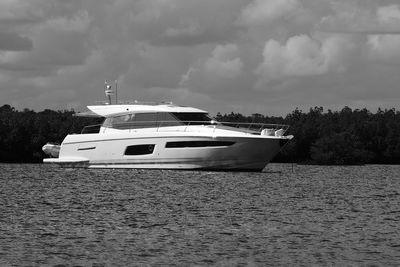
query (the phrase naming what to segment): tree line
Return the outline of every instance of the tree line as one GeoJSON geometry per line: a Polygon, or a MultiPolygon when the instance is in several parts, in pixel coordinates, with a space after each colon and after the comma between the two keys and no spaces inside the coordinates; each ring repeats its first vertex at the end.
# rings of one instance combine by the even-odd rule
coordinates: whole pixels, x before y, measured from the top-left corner
{"type": "MultiPolygon", "coordinates": [[[[218,113],[216,117],[217,121],[280,124],[291,125],[287,133],[296,136],[290,141],[273,161],[279,162],[288,162],[331,165],[367,164],[371,163],[378,164],[400,164],[400,112],[393,109],[378,110],[375,114],[366,109],[353,109],[346,107],[339,111],[326,111],[321,107],[315,107],[306,112],[296,109],[284,117],[266,116],[258,113],[247,116],[237,113],[222,114],[218,113]]],[[[71,110],[58,111],[46,110],[39,112],[26,109],[19,111],[9,105],[3,105],[0,109],[0,162],[9,162],[32,163],[41,162],[45,156],[40,148],[47,142],[61,142],[67,134],[79,133],[84,126],[102,122],[97,118],[74,117],[75,112],[71,110]]]]}
{"type": "Polygon", "coordinates": [[[85,125],[100,123],[99,119],[94,118],[74,117],[75,111],[55,111],[47,109],[40,112],[26,109],[19,111],[9,105],[3,105],[0,109],[0,162],[15,163],[34,163],[41,162],[45,155],[42,151],[42,146],[48,142],[61,143],[66,135],[72,133],[79,133],[85,125]]]}
{"type": "Polygon", "coordinates": [[[274,160],[280,162],[289,162],[330,165],[373,164],[400,164],[400,112],[393,109],[379,109],[375,114],[366,109],[353,109],[346,107],[339,111],[324,111],[323,107],[315,107],[306,112],[296,109],[285,117],[270,117],[259,114],[253,114],[249,116],[233,113],[222,115],[218,113],[216,119],[221,121],[270,123],[275,124],[286,124],[290,126],[287,134],[294,134],[294,139],[288,143],[274,160]]]}

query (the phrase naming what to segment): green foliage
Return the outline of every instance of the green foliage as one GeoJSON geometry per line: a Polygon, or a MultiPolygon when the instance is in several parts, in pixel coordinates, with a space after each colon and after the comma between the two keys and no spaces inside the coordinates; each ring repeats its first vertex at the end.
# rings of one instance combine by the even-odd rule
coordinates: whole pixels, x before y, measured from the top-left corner
{"type": "Polygon", "coordinates": [[[333,133],[329,135],[320,138],[312,145],[311,150],[311,158],[316,162],[321,164],[330,165],[341,165],[358,164],[362,164],[366,163],[370,161],[372,157],[372,153],[363,148],[358,136],[346,131],[345,131],[338,133],[333,133]]]}
{"type": "Polygon", "coordinates": [[[58,111],[46,110],[37,113],[31,110],[26,109],[22,111],[18,111],[8,105],[0,106],[0,162],[41,162],[44,156],[41,147],[48,142],[61,143],[65,136],[70,133],[78,133],[85,125],[99,123],[98,120],[77,117],[73,117],[74,111],[58,111]]]}
{"type": "Polygon", "coordinates": [[[269,117],[258,114],[246,117],[240,114],[231,113],[223,115],[219,114],[219,120],[231,121],[256,122],[286,124],[290,125],[289,131],[286,133],[294,135],[294,139],[285,147],[275,159],[275,161],[284,162],[291,162],[321,164],[358,164],[373,163],[400,164],[400,112],[394,109],[384,110],[380,109],[374,114],[366,109],[357,109],[353,110],[349,107],[345,107],[340,111],[334,111],[329,110],[325,113],[322,107],[315,107],[310,109],[308,113],[303,112],[297,108],[284,118],[278,117],[269,117]]]}
{"type": "MultiPolygon", "coordinates": [[[[238,113],[222,114],[218,113],[216,117],[217,121],[286,124],[291,125],[287,133],[296,137],[287,144],[274,161],[289,162],[327,164],[354,164],[377,163],[400,164],[400,112],[394,109],[384,110],[380,109],[374,114],[366,109],[352,109],[346,106],[340,111],[326,111],[321,107],[313,107],[306,113],[297,108],[285,117],[271,117],[256,113],[248,117],[238,113]]],[[[45,110],[41,112],[36,112],[26,109],[19,112],[9,105],[5,105],[0,108],[0,162],[41,162],[43,155],[41,148],[46,142],[56,142],[61,143],[65,136],[70,133],[79,133],[84,126],[100,123],[99,119],[74,117],[74,111],[59,111],[45,110]]]]}

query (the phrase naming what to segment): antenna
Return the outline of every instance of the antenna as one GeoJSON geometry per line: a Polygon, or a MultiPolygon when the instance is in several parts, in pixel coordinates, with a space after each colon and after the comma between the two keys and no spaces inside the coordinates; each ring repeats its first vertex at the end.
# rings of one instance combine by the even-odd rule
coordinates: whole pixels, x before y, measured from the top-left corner
{"type": "Polygon", "coordinates": [[[107,80],[105,80],[105,94],[108,98],[109,101],[108,104],[112,104],[111,97],[111,96],[113,93],[113,91],[111,89],[111,85],[108,84],[107,80]]]}
{"type": "Polygon", "coordinates": [[[116,101],[115,99],[117,105],[118,103],[118,80],[115,80],[115,95],[116,101]]]}

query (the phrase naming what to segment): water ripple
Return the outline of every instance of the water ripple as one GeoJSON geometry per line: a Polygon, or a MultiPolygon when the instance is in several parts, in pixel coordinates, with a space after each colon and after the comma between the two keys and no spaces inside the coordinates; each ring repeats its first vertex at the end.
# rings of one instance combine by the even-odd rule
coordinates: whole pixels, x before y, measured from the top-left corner
{"type": "Polygon", "coordinates": [[[2,164],[0,168],[1,177],[0,200],[0,266],[163,266],[176,265],[215,266],[360,265],[396,266],[400,261],[400,181],[398,177],[400,166],[350,166],[346,167],[296,166],[272,164],[262,173],[228,173],[152,170],[108,170],[56,169],[41,165],[16,165],[2,164]]]}

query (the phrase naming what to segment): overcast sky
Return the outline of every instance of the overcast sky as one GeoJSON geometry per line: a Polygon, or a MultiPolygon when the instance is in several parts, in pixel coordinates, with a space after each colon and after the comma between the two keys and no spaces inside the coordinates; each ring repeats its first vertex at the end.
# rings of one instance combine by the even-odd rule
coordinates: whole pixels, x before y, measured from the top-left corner
{"type": "Polygon", "coordinates": [[[297,107],[305,111],[314,106],[322,106],[326,109],[339,110],[346,105],[352,108],[367,108],[374,112],[379,107],[400,109],[400,0],[114,0],[0,0],[0,105],[9,104],[18,109],[28,108],[40,111],[47,108],[84,110],[85,106],[104,100],[104,80],[118,80],[118,95],[121,100],[171,101],[177,104],[194,106],[208,110],[214,115],[218,112],[240,112],[248,115],[254,113],[273,115],[286,115],[297,107]]]}

